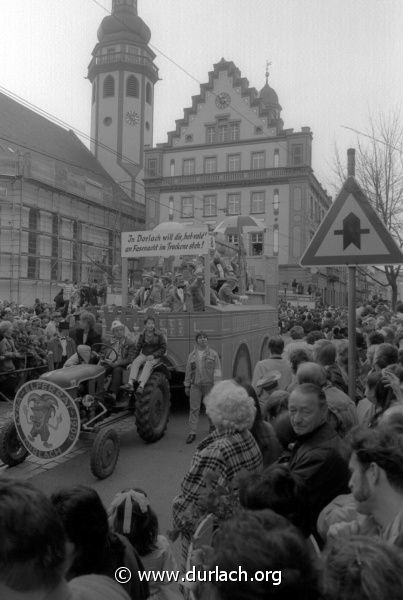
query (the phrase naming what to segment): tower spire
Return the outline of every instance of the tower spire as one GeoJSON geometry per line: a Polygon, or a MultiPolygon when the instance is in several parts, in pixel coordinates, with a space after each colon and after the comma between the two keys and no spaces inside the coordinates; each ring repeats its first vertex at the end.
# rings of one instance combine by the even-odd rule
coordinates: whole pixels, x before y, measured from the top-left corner
{"type": "Polygon", "coordinates": [[[269,67],[272,63],[273,62],[266,61],[266,71],[265,75],[266,79],[266,84],[268,84],[269,75],[270,75],[269,71],[269,67]]]}
{"type": "Polygon", "coordinates": [[[126,9],[126,13],[129,8],[129,11],[137,16],[138,15],[137,8],[137,0],[112,0],[112,14],[115,14],[119,12],[121,8],[126,9]]]}

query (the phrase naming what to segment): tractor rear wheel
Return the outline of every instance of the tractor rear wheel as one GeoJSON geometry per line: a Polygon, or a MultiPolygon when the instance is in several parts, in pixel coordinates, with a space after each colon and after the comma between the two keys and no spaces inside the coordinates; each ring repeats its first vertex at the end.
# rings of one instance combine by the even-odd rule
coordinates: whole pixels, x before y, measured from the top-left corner
{"type": "Polygon", "coordinates": [[[142,439],[148,443],[156,442],[163,437],[168,424],[170,408],[170,388],[168,380],[165,374],[160,372],[153,372],[145,386],[143,394],[136,397],[135,411],[137,432],[142,439]]]}
{"type": "Polygon", "coordinates": [[[24,461],[29,453],[20,440],[15,425],[13,421],[10,421],[4,425],[0,431],[0,460],[8,466],[16,466],[24,461]]]}

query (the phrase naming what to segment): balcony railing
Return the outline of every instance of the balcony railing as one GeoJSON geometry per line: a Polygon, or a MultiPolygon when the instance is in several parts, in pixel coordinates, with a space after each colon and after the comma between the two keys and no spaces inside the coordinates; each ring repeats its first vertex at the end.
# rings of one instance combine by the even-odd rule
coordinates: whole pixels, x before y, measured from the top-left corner
{"type": "Polygon", "coordinates": [[[308,167],[284,167],[282,168],[272,168],[251,170],[228,172],[221,172],[205,174],[196,174],[183,176],[161,177],[153,170],[146,171],[145,176],[146,179],[158,179],[158,185],[164,187],[181,186],[179,187],[221,184],[264,181],[271,179],[286,179],[308,175],[312,170],[308,167]]]}
{"type": "Polygon", "coordinates": [[[149,57],[141,56],[125,52],[118,52],[116,53],[112,53],[101,55],[95,56],[92,60],[90,64],[89,69],[90,70],[95,66],[113,65],[119,63],[127,63],[131,64],[147,66],[153,71],[156,76],[158,76],[158,70],[155,66],[152,61],[149,57]]]}

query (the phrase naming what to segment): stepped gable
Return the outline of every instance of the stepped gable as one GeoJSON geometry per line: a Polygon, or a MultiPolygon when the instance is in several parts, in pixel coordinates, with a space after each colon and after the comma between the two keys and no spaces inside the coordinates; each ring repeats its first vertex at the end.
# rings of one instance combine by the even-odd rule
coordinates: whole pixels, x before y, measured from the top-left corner
{"type": "Polygon", "coordinates": [[[168,132],[168,141],[166,145],[173,146],[173,138],[180,138],[180,128],[189,125],[189,119],[190,115],[197,115],[197,105],[206,101],[206,92],[214,90],[214,80],[218,79],[220,71],[227,71],[229,76],[233,78],[233,88],[241,88],[241,98],[249,97],[251,108],[257,107],[259,110],[258,117],[270,117],[270,111],[262,103],[258,91],[253,87],[249,87],[249,82],[247,78],[241,76],[241,71],[236,66],[233,61],[226,61],[223,57],[218,63],[214,64],[213,71],[208,72],[209,81],[200,85],[200,94],[192,96],[192,106],[184,109],[184,117],[175,121],[176,125],[176,129],[172,131],[168,132]]]}

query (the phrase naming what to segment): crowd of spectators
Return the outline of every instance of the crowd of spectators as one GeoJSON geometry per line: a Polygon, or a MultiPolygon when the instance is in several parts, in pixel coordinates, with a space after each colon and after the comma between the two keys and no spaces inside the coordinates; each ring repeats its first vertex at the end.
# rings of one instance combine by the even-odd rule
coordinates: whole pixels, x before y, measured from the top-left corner
{"type": "MultiPolygon", "coordinates": [[[[79,487],[57,491],[49,499],[30,484],[2,478],[0,486],[0,596],[10,600],[39,599],[55,600],[141,598],[177,599],[190,593],[165,580],[152,589],[140,581],[137,571],[177,569],[171,543],[181,537],[183,569],[194,561],[199,569],[224,574],[191,586],[195,599],[234,600],[275,598],[279,600],[401,600],[403,587],[403,304],[398,304],[394,313],[384,301],[357,307],[357,383],[352,394],[348,387],[347,321],[344,309],[322,308],[312,311],[281,306],[279,316],[281,335],[273,336],[268,343],[269,356],[255,365],[252,382],[225,380],[215,384],[204,400],[210,425],[209,434],[199,443],[173,503],[173,527],[168,539],[159,533],[158,520],[145,491],[129,487],[115,496],[108,511],[93,488],[79,487]],[[209,547],[193,548],[196,530],[209,514],[214,524],[209,547]],[[129,586],[116,583],[114,573],[121,564],[130,568],[134,576],[129,586]],[[229,580],[228,574],[242,568],[248,575],[229,580]],[[254,577],[259,572],[267,576],[254,577]]],[[[17,350],[14,326],[24,319],[7,310],[0,325],[7,352],[17,350]]],[[[89,320],[79,343],[86,342],[97,324],[94,317],[89,320]]],[[[44,331],[51,321],[50,317],[40,328],[44,331]]]]}
{"type": "Polygon", "coordinates": [[[355,390],[349,396],[347,323],[345,311],[328,308],[310,312],[306,308],[279,310],[284,335],[271,338],[268,345],[269,356],[255,365],[252,387],[244,382],[223,381],[215,385],[205,401],[207,416],[215,428],[198,446],[173,505],[174,534],[182,537],[183,560],[187,555],[197,526],[208,513],[215,515],[216,527],[210,552],[203,552],[199,564],[206,569],[219,568],[228,572],[242,565],[248,573],[270,570],[283,573],[282,585],[275,589],[273,581],[228,581],[223,578],[198,587],[198,598],[234,599],[253,598],[291,598],[336,600],[382,598],[401,598],[403,586],[403,412],[403,303],[393,313],[383,301],[357,308],[357,378],[355,390]]]}
{"type": "Polygon", "coordinates": [[[45,303],[37,299],[33,306],[18,305],[14,302],[0,301],[0,398],[12,398],[15,391],[25,378],[33,379],[49,369],[60,368],[75,355],[77,347],[83,343],[83,336],[90,346],[96,343],[101,343],[102,327],[101,311],[87,303],[82,306],[72,307],[70,304],[66,315],[63,308],[57,308],[55,303],[45,303]]]}

